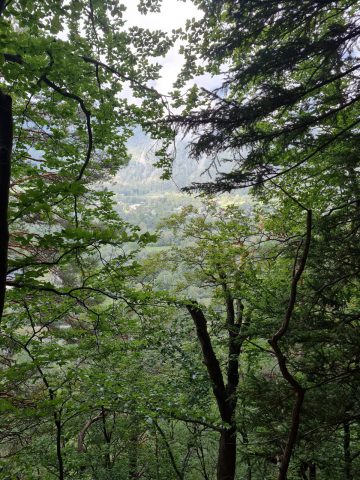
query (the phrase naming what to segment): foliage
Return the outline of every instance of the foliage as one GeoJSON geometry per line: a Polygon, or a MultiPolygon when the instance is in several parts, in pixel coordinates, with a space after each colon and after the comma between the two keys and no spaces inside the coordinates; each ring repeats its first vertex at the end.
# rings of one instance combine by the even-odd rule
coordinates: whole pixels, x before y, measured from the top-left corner
{"type": "MultiPolygon", "coordinates": [[[[37,2],[30,0],[0,1],[0,40],[1,56],[0,105],[11,109],[13,120],[0,109],[0,178],[3,188],[0,199],[0,283],[6,283],[6,301],[1,320],[0,345],[0,477],[6,479],[168,479],[191,480],[274,479],[352,479],[359,477],[359,295],[358,66],[355,44],[360,33],[356,0],[287,2],[193,0],[204,16],[188,21],[185,31],[174,32],[171,38],[161,31],[127,27],[124,18],[125,6],[117,1],[37,2]],[[153,199],[123,220],[109,188],[120,167],[129,163],[129,138],[140,127],[155,140],[159,165],[170,175],[169,151],[175,134],[181,131],[191,135],[190,153],[202,164],[206,156],[222,171],[214,180],[188,187],[208,193],[229,192],[239,187],[252,186],[246,201],[232,193],[225,198],[203,196],[203,201],[189,197],[183,210],[174,196],[163,196],[159,205],[153,199]],[[177,38],[183,39],[184,68],[176,83],[172,101],[178,112],[171,114],[167,100],[150,85],[161,75],[158,58],[166,54],[177,38]],[[185,96],[183,88],[203,73],[220,76],[223,87],[212,92],[193,85],[185,96]],[[146,231],[165,211],[165,202],[173,211],[154,234],[146,231]],[[11,177],[6,163],[11,157],[11,177]]],[[[134,186],[139,176],[136,167],[129,183],[116,188],[144,191],[149,170],[145,170],[141,186],[134,186]]],[[[161,1],[139,1],[139,13],[160,12],[161,1]]],[[[194,177],[186,160],[183,166],[183,182],[194,177]]],[[[187,155],[183,141],[180,146],[179,163],[187,155]]]]}

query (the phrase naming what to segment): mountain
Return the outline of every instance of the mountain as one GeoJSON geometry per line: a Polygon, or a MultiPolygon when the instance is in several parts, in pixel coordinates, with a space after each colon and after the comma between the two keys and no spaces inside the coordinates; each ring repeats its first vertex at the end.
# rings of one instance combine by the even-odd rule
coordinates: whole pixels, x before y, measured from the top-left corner
{"type": "MultiPolygon", "coordinates": [[[[209,165],[209,159],[205,158],[199,163],[189,157],[186,139],[176,143],[176,155],[173,167],[172,180],[161,180],[162,170],[154,166],[156,159],[154,152],[157,148],[156,144],[140,130],[136,129],[133,136],[128,142],[128,150],[131,155],[131,159],[127,166],[121,168],[109,186],[110,190],[114,191],[118,210],[122,217],[145,230],[154,230],[159,220],[181,209],[185,205],[192,204],[201,205],[200,198],[185,193],[180,190],[193,182],[206,181],[209,177],[208,173],[203,173],[209,165]]],[[[231,196],[231,201],[235,203],[244,203],[248,199],[245,191],[231,196]]],[[[223,203],[230,203],[230,195],[221,195],[218,200],[223,203]]]]}

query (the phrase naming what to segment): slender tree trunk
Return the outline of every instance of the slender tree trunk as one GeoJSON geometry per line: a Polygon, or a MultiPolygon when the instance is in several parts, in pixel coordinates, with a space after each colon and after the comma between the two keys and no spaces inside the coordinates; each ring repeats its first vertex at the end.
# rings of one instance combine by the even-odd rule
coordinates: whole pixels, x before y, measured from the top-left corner
{"type": "Polygon", "coordinates": [[[309,468],[309,480],[316,480],[316,464],[314,463],[310,463],[309,468]]]}
{"type": "Polygon", "coordinates": [[[351,447],[351,438],[350,425],[347,421],[343,423],[343,429],[344,435],[343,439],[344,461],[344,479],[347,480],[353,480],[352,470],[351,447]]]}
{"type": "Polygon", "coordinates": [[[111,444],[111,440],[112,432],[107,430],[106,421],[106,411],[104,407],[103,406],[101,407],[102,413],[103,432],[105,443],[106,449],[104,455],[104,465],[105,469],[109,472],[111,470],[112,466],[110,451],[111,444]]]}
{"type": "Polygon", "coordinates": [[[139,440],[138,433],[136,430],[131,434],[130,441],[130,447],[128,456],[129,466],[129,480],[134,480],[138,478],[138,446],[139,440]]]}
{"type": "Polygon", "coordinates": [[[54,418],[56,429],[56,447],[58,463],[59,475],[59,480],[65,480],[64,467],[62,455],[62,447],[61,440],[62,432],[61,421],[58,414],[54,412],[54,418]]]}
{"type": "Polygon", "coordinates": [[[224,430],[221,434],[219,444],[218,460],[217,469],[217,480],[234,480],[235,476],[236,462],[236,427],[234,426],[224,430]]]}
{"type": "Polygon", "coordinates": [[[2,93],[0,89],[0,321],[3,313],[5,299],[6,287],[7,264],[9,236],[8,223],[8,211],[11,169],[11,155],[13,139],[12,100],[10,96],[2,93]]]}
{"type": "Polygon", "coordinates": [[[154,422],[154,424],[160,434],[162,438],[169,457],[170,461],[175,473],[177,478],[180,480],[184,480],[183,474],[182,473],[178,467],[170,445],[163,430],[157,422],[154,422]]]}
{"type": "MultiPolygon", "coordinates": [[[[247,450],[246,455],[246,462],[247,466],[246,473],[246,480],[252,480],[252,470],[251,459],[249,454],[247,450]]],[[[248,436],[246,431],[242,430],[241,434],[242,436],[243,444],[247,447],[249,443],[248,436]]]]}
{"type": "Polygon", "coordinates": [[[305,390],[296,379],[294,375],[289,370],[287,366],[287,360],[280,346],[279,342],[287,333],[296,303],[298,291],[298,285],[304,271],[309,253],[312,234],[312,211],[306,208],[307,214],[305,242],[302,255],[299,262],[297,257],[295,258],[289,298],[287,307],[282,324],[272,338],[268,340],[273,349],[278,361],[279,368],[283,377],[292,388],[295,394],[295,401],[293,407],[290,429],[284,451],[279,468],[278,480],[287,480],[287,474],[291,458],[295,445],[300,424],[300,417],[305,395],[305,390]]]}
{"type": "Polygon", "coordinates": [[[289,466],[292,454],[296,440],[300,424],[300,415],[305,393],[303,389],[299,385],[299,389],[296,393],[296,400],[293,408],[291,425],[285,449],[279,469],[279,473],[278,480],[287,480],[287,473],[289,466]]]}
{"type": "Polygon", "coordinates": [[[206,464],[204,452],[202,443],[202,439],[201,432],[199,432],[199,435],[197,439],[196,448],[196,453],[200,463],[203,480],[210,480],[206,469],[206,464]]]}

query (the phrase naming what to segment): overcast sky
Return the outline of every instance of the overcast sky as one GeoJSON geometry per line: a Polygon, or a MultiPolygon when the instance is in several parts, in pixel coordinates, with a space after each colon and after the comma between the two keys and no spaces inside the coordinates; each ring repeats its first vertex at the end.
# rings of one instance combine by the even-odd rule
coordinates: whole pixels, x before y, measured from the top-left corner
{"type": "MultiPolygon", "coordinates": [[[[200,18],[201,14],[191,1],[167,0],[163,0],[161,13],[150,13],[146,15],[141,15],[137,9],[137,0],[122,0],[127,8],[124,16],[127,21],[127,26],[137,26],[154,30],[158,29],[170,33],[174,29],[184,27],[187,19],[192,18],[200,18]]],[[[166,94],[172,90],[172,85],[176,78],[181,68],[182,62],[182,56],[178,53],[179,45],[175,45],[164,59],[158,61],[164,65],[161,73],[161,77],[154,86],[161,93],[166,94]]],[[[209,89],[215,86],[217,82],[207,75],[197,80],[201,85],[209,89]]]]}
{"type": "Polygon", "coordinates": [[[181,27],[185,25],[186,19],[195,17],[199,17],[199,12],[192,2],[189,1],[185,2],[177,0],[163,0],[163,3],[161,13],[149,13],[145,15],[140,14],[137,8],[137,0],[123,0],[123,3],[126,5],[127,9],[125,16],[130,25],[135,25],[146,28],[155,29],[160,29],[164,31],[170,32],[174,29],[181,27]]]}

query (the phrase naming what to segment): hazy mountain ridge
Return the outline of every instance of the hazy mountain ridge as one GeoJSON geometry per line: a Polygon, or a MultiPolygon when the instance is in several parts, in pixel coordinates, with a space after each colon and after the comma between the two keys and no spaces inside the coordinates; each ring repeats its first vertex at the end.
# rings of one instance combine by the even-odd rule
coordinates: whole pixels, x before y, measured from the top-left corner
{"type": "MultiPolygon", "coordinates": [[[[174,162],[172,180],[161,180],[162,170],[153,165],[157,160],[155,152],[158,146],[141,131],[136,129],[134,136],[128,142],[128,148],[131,158],[127,166],[121,168],[109,187],[114,192],[118,211],[122,217],[133,224],[138,225],[143,230],[154,230],[161,219],[181,210],[185,206],[191,204],[201,208],[201,200],[198,196],[185,193],[181,189],[195,182],[209,181],[209,174],[204,172],[209,166],[209,159],[204,158],[200,163],[189,157],[188,144],[186,140],[177,141],[176,150],[176,157],[174,162]]],[[[240,191],[236,193],[219,195],[218,200],[221,204],[235,203],[248,205],[249,201],[246,191],[240,191]]]]}
{"type": "Polygon", "coordinates": [[[207,167],[208,161],[209,160],[205,159],[199,163],[189,157],[186,141],[179,141],[176,146],[176,156],[173,167],[173,174],[171,180],[161,180],[162,170],[153,165],[157,160],[155,153],[157,146],[153,141],[140,132],[136,132],[128,143],[128,148],[131,155],[131,159],[128,165],[120,169],[113,182],[113,190],[117,193],[125,195],[138,195],[150,193],[155,193],[176,192],[195,181],[201,181],[205,175],[201,175],[207,167]]]}

